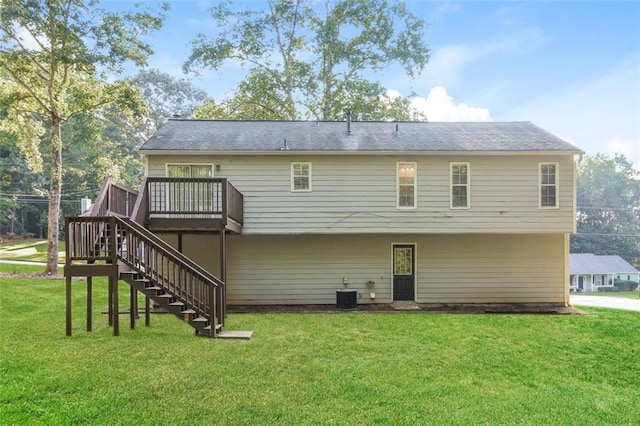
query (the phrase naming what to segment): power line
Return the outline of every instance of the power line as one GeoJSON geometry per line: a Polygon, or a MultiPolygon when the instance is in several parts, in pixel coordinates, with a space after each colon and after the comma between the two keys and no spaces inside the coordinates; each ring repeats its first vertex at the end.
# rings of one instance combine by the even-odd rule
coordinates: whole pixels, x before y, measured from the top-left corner
{"type": "MultiPolygon", "coordinates": [[[[0,191],[0,196],[13,197],[11,196],[26,197],[48,197],[48,191],[44,190],[42,194],[38,194],[21,192],[14,192],[0,191]]],[[[87,189],[70,191],[61,193],[61,196],[71,196],[84,195],[91,192],[95,192],[99,190],[99,188],[89,188],[87,189]]]]}
{"type": "Polygon", "coordinates": [[[584,210],[594,210],[615,211],[629,211],[634,209],[635,208],[640,208],[640,207],[636,207],[636,206],[628,208],[615,207],[601,206],[577,206],[578,211],[579,210],[583,209],[584,210]]]}
{"type": "Polygon", "coordinates": [[[634,238],[640,238],[640,234],[622,234],[600,233],[573,233],[572,236],[589,236],[610,237],[615,237],[634,238]]]}

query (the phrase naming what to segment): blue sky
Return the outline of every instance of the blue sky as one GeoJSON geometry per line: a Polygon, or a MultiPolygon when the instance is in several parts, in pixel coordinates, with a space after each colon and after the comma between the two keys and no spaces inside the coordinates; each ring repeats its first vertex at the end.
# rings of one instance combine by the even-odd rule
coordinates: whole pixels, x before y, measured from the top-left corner
{"type": "MultiPolygon", "coordinates": [[[[438,1],[408,0],[409,9],[429,23],[425,38],[431,50],[431,59],[424,72],[410,81],[399,68],[391,66],[375,77],[394,93],[406,96],[413,92],[417,95],[414,105],[426,111],[430,121],[481,120],[504,121],[530,121],[593,154],[600,152],[612,155],[617,152],[624,153],[640,170],[640,1],[438,1]]],[[[165,27],[153,36],[152,41],[156,52],[150,60],[150,67],[182,77],[182,65],[190,52],[190,42],[198,32],[215,35],[208,11],[213,1],[172,1],[165,27]]],[[[242,74],[237,67],[231,65],[218,72],[204,72],[201,77],[189,76],[192,82],[217,100],[229,94],[242,74]]],[[[254,0],[235,3],[262,7],[265,1],[254,0]]],[[[123,0],[103,2],[124,6],[130,3],[123,0]]]]}

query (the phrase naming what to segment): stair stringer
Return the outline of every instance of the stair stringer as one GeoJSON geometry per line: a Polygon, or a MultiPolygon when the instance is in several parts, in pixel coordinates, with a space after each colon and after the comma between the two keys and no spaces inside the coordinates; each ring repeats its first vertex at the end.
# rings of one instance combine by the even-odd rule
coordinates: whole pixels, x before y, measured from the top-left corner
{"type": "Polygon", "coordinates": [[[196,334],[215,338],[222,328],[222,324],[218,323],[212,328],[212,322],[209,316],[191,306],[189,302],[184,298],[178,296],[167,287],[156,281],[144,277],[143,271],[137,271],[134,266],[133,270],[120,272],[120,279],[128,283],[131,287],[140,292],[155,302],[159,306],[188,324],[195,329],[196,334]]]}

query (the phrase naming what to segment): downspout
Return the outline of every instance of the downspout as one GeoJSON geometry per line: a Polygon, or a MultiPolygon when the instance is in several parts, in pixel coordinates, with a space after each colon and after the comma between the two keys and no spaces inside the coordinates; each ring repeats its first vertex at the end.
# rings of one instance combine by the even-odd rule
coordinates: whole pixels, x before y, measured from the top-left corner
{"type": "MultiPolygon", "coordinates": [[[[564,237],[564,254],[565,258],[564,267],[565,282],[564,297],[564,303],[566,307],[570,306],[570,234],[566,233],[564,237]]],[[[581,153],[576,161],[574,155],[573,159],[572,193],[573,205],[572,204],[573,211],[573,220],[572,233],[577,233],[577,169],[578,163],[582,161],[583,156],[581,153]]]]}
{"type": "Polygon", "coordinates": [[[564,237],[564,307],[571,307],[570,300],[570,234],[565,232],[564,237]]]}

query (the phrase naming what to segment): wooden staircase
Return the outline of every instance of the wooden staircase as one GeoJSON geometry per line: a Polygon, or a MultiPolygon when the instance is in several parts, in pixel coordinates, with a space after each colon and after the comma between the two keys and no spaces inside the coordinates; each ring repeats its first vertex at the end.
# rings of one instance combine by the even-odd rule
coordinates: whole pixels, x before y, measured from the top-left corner
{"type": "Polygon", "coordinates": [[[200,313],[189,306],[189,303],[182,300],[177,296],[167,291],[165,287],[160,286],[145,277],[137,271],[133,270],[120,272],[120,278],[126,282],[133,288],[155,302],[160,307],[166,310],[190,325],[196,330],[196,334],[215,337],[222,329],[222,324],[216,321],[214,332],[212,334],[212,323],[208,315],[200,313]]]}
{"type": "MultiPolygon", "coordinates": [[[[109,308],[110,314],[110,324],[115,321],[116,327],[119,310],[117,304],[117,281],[122,280],[129,284],[132,290],[132,310],[137,308],[137,297],[134,305],[134,294],[141,293],[147,298],[146,309],[148,318],[149,300],[171,313],[195,329],[196,334],[211,337],[218,337],[222,330],[225,316],[224,283],[141,225],[130,218],[136,214],[129,209],[135,204],[127,201],[124,211],[113,212],[103,206],[95,209],[87,216],[65,218],[66,254],[65,275],[67,279],[67,335],[71,335],[71,277],[87,277],[88,289],[90,293],[90,278],[94,276],[108,276],[110,280],[109,308]]],[[[100,199],[111,199],[108,193],[112,186],[106,181],[100,199]]],[[[122,190],[123,186],[118,186],[117,190],[122,190]]],[[[88,312],[88,331],[90,319],[88,312]]]]}

